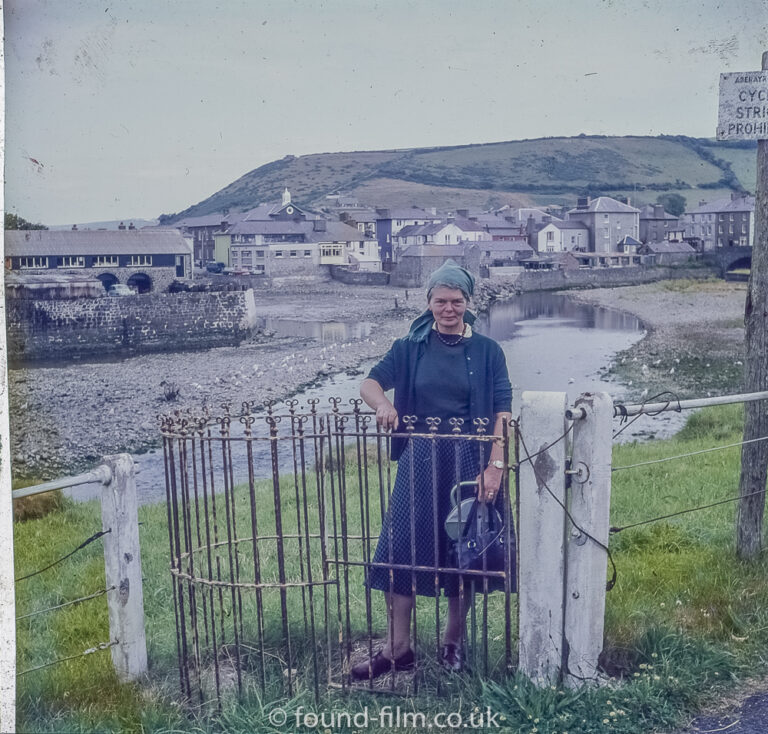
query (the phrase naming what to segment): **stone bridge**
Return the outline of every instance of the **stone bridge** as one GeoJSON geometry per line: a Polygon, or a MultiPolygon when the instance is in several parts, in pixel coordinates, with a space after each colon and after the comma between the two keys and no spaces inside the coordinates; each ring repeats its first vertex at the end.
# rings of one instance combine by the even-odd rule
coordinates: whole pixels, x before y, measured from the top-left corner
{"type": "Polygon", "coordinates": [[[752,247],[746,246],[721,247],[714,251],[708,252],[703,255],[702,261],[710,264],[718,269],[721,277],[725,277],[727,271],[738,268],[751,268],[752,247]]]}

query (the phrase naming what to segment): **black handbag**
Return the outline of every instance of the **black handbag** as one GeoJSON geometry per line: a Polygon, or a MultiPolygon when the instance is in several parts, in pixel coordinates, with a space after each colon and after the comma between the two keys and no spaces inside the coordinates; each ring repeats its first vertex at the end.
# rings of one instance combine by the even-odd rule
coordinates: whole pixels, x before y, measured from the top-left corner
{"type": "MultiPolygon", "coordinates": [[[[446,522],[446,530],[449,536],[448,561],[452,566],[461,570],[504,572],[507,555],[506,533],[501,516],[493,504],[473,500],[457,503],[446,522]],[[456,513],[465,512],[460,524],[456,524],[456,513]],[[449,530],[448,525],[449,521],[453,523],[449,530]]],[[[472,574],[463,577],[465,585],[474,581],[478,590],[483,590],[486,579],[488,591],[504,590],[505,586],[503,577],[472,574]]],[[[509,574],[511,591],[516,591],[516,580],[514,530],[510,534],[511,541],[509,574]]]]}

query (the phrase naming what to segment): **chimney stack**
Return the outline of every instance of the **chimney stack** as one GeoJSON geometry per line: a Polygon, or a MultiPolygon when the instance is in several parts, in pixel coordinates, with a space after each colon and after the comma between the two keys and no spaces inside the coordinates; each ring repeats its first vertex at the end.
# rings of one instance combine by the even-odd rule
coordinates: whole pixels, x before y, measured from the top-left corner
{"type": "Polygon", "coordinates": [[[325,219],[320,218],[313,220],[313,231],[318,232],[325,232],[327,228],[325,219]]]}

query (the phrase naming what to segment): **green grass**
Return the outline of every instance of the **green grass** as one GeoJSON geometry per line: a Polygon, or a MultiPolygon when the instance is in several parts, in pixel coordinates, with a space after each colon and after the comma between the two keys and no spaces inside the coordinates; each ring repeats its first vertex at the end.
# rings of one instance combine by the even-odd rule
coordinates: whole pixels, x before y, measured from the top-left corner
{"type": "MultiPolygon", "coordinates": [[[[113,674],[108,651],[25,675],[19,681],[19,730],[24,731],[180,731],[285,732],[293,728],[271,726],[268,713],[278,704],[294,717],[300,706],[309,711],[377,712],[387,704],[422,713],[490,711],[503,717],[506,730],[533,732],[649,732],[674,726],[697,708],[764,665],[768,633],[768,565],[764,559],[747,564],[736,560],[733,545],[736,502],[621,531],[612,536],[611,549],[618,571],[617,585],[607,596],[604,665],[611,676],[606,686],[575,691],[559,688],[536,689],[519,676],[504,677],[498,666],[488,683],[471,676],[440,678],[444,685],[439,695],[429,670],[418,697],[393,697],[355,692],[346,695],[324,691],[322,701],[315,704],[308,678],[302,679],[292,698],[285,698],[279,669],[268,681],[265,695],[252,677],[247,677],[243,700],[226,695],[221,713],[209,709],[185,711],[178,703],[174,619],[169,577],[165,506],[148,506],[140,510],[145,605],[150,664],[150,678],[141,685],[120,685],[113,674]]],[[[611,525],[622,526],[733,496],[738,492],[739,450],[735,448],[613,473],[611,525]]],[[[105,600],[101,599],[18,622],[19,670],[81,651],[108,638],[105,600]]],[[[40,568],[100,528],[98,505],[66,503],[61,511],[15,524],[17,574],[40,568]]],[[[615,468],[739,441],[742,417],[738,406],[697,412],[674,439],[614,447],[615,468]]],[[[103,588],[103,560],[98,542],[55,569],[17,585],[18,615],[103,588]]],[[[266,599],[268,638],[276,644],[281,636],[278,595],[266,599]]],[[[357,633],[365,633],[364,599],[359,590],[352,598],[353,627],[357,633]]],[[[433,643],[427,631],[435,606],[425,599],[420,605],[424,651],[433,643]]],[[[497,594],[491,603],[491,625],[498,626],[501,613],[497,594]]],[[[293,625],[302,617],[295,593],[289,611],[293,625]]],[[[255,612],[247,605],[246,630],[254,635],[255,612]]],[[[268,528],[272,516],[265,501],[262,528],[268,528]]],[[[351,589],[362,589],[358,571],[352,572],[351,589]]],[[[383,632],[383,609],[376,608],[378,632],[383,632]]],[[[289,575],[296,572],[295,558],[288,557],[289,575]]],[[[271,498],[271,488],[260,484],[265,500],[271,498]]],[[[306,665],[311,651],[305,650],[298,666],[306,665]]],[[[293,480],[285,477],[286,490],[292,492],[293,480]]],[[[366,731],[387,731],[370,723],[366,731]]],[[[360,511],[351,501],[350,518],[360,511]]]]}
{"type": "Polygon", "coordinates": [[[573,206],[578,195],[629,195],[633,201],[653,202],[660,191],[679,193],[687,198],[689,207],[728,194],[739,185],[754,190],[755,152],[751,149],[681,136],[575,136],[393,151],[364,151],[284,157],[249,172],[206,199],[173,216],[198,216],[229,208],[240,211],[279,197],[284,187],[289,186],[295,201],[308,206],[326,206],[325,195],[336,191],[359,191],[363,203],[371,206],[392,205],[403,200],[392,194],[393,182],[421,185],[403,205],[438,206],[484,205],[495,200],[495,192],[505,201],[508,196],[530,197],[542,205],[556,201],[573,206]]]}

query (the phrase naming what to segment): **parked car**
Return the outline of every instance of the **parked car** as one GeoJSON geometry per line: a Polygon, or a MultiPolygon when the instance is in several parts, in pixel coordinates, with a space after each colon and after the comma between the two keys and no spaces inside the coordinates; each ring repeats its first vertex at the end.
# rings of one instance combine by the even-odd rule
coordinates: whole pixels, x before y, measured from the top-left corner
{"type": "Polygon", "coordinates": [[[213,273],[222,273],[225,267],[225,264],[221,262],[210,261],[206,263],[206,271],[213,273]]]}
{"type": "Polygon", "coordinates": [[[114,284],[107,290],[107,295],[113,297],[132,296],[137,295],[135,290],[128,286],[123,284],[114,284]]]}

